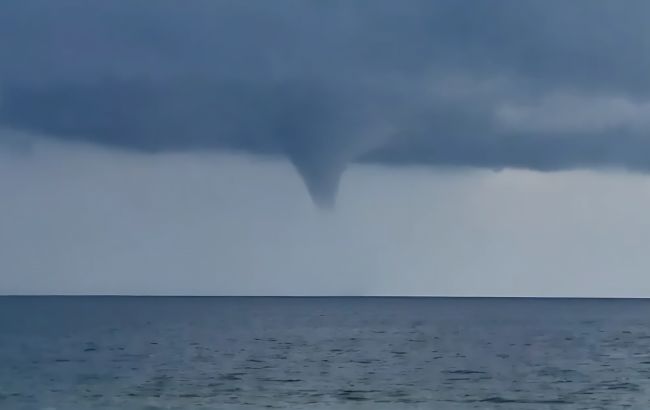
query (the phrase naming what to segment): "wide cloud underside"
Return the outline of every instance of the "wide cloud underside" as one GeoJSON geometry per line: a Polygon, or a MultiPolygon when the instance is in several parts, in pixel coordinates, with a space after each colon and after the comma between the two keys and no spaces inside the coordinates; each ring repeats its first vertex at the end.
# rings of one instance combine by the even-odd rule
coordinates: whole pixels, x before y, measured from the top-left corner
{"type": "Polygon", "coordinates": [[[175,150],[219,150],[287,157],[303,177],[316,204],[332,206],[340,176],[350,162],[366,161],[384,164],[424,164],[498,168],[515,167],[544,170],[613,166],[646,171],[648,166],[650,119],[650,5],[646,2],[574,1],[570,2],[514,1],[464,3],[455,1],[337,1],[324,3],[248,1],[194,1],[190,3],[134,1],[93,2],[68,0],[54,3],[45,1],[17,1],[0,3],[0,119],[2,126],[43,134],[50,137],[152,152],[175,150]]]}

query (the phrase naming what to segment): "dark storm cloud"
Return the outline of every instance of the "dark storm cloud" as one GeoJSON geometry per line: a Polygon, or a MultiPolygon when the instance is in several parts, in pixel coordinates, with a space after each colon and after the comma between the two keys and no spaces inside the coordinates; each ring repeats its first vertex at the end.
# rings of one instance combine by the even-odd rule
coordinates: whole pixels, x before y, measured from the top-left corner
{"type": "Polygon", "coordinates": [[[12,1],[0,3],[0,120],[6,126],[56,137],[153,152],[168,150],[230,150],[289,158],[303,177],[315,202],[323,206],[332,205],[341,173],[350,162],[363,161],[391,164],[459,165],[496,168],[517,167],[545,170],[581,167],[619,166],[646,171],[650,146],[650,3],[643,1],[424,1],[188,1],[12,1]]]}

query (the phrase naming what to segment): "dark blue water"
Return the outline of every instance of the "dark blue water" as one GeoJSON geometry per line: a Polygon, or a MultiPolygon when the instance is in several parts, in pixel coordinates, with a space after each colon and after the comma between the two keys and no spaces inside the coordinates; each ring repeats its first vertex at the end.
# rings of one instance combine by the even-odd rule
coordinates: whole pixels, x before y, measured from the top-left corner
{"type": "Polygon", "coordinates": [[[371,298],[129,298],[95,297],[51,298],[42,297],[0,298],[0,409],[42,409],[75,410],[98,409],[247,409],[270,408],[307,409],[650,409],[650,300],[435,299],[371,298]]]}

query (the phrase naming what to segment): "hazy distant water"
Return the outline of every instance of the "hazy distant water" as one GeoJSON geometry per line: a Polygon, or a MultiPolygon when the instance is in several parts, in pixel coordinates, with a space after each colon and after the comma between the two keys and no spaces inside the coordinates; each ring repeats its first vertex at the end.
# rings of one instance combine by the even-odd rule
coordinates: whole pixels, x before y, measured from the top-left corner
{"type": "Polygon", "coordinates": [[[454,299],[317,298],[0,298],[0,409],[48,409],[71,410],[102,409],[232,409],[280,408],[299,409],[574,409],[650,408],[650,301],[454,299]]]}

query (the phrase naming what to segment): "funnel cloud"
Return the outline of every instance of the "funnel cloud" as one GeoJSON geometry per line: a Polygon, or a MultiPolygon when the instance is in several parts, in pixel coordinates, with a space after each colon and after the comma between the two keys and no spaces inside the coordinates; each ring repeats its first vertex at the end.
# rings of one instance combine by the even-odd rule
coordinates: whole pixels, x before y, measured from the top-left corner
{"type": "Polygon", "coordinates": [[[530,0],[467,3],[450,0],[301,2],[297,1],[169,1],[117,0],[109,2],[31,0],[0,3],[0,126],[22,132],[10,135],[33,135],[151,153],[207,150],[286,158],[296,168],[315,204],[326,209],[333,206],[342,175],[350,164],[361,162],[390,166],[412,165],[472,167],[493,169],[518,168],[545,171],[582,168],[621,168],[645,172],[650,168],[650,24],[650,2],[637,0],[623,2],[575,0],[567,3],[530,0]]]}

